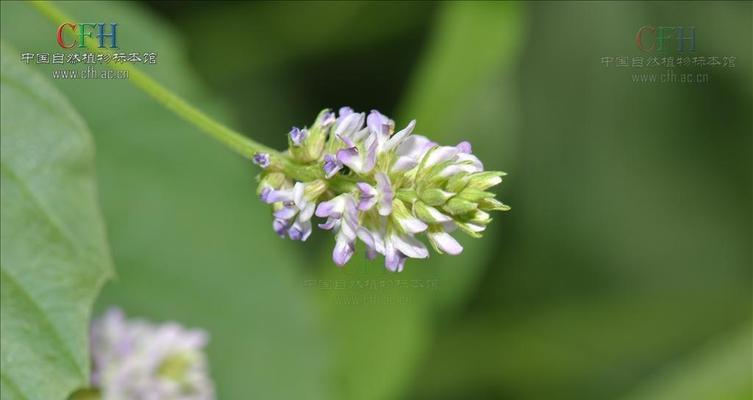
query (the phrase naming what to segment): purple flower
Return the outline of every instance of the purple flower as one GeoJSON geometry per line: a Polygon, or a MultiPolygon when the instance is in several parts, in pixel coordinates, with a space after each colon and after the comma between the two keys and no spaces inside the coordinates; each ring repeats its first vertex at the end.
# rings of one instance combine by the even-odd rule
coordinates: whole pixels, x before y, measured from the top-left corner
{"type": "Polygon", "coordinates": [[[391,136],[384,144],[383,148],[380,150],[383,152],[387,152],[391,151],[396,147],[402,143],[411,134],[415,127],[416,121],[412,120],[405,128],[391,136]]]}
{"type": "Polygon", "coordinates": [[[325,128],[335,123],[336,119],[335,113],[330,111],[328,111],[323,114],[321,118],[320,125],[325,128]]]}
{"type": "Polygon", "coordinates": [[[273,190],[273,188],[268,186],[263,188],[259,194],[261,200],[266,203],[271,203],[268,201],[269,195],[273,190]]]}
{"type": "Polygon", "coordinates": [[[289,136],[294,146],[301,146],[304,141],[308,135],[308,130],[304,128],[305,129],[301,129],[294,127],[289,131],[289,136]]]}
{"type": "Polygon", "coordinates": [[[334,132],[335,136],[344,142],[347,147],[353,147],[357,141],[361,139],[363,135],[361,132],[364,120],[364,114],[360,113],[350,113],[338,118],[334,127],[334,132]]]}
{"type": "Polygon", "coordinates": [[[424,258],[428,257],[428,251],[422,243],[410,235],[401,235],[391,232],[385,239],[385,267],[389,270],[395,272],[402,272],[406,257],[415,258],[424,258]]]}
{"type": "Polygon", "coordinates": [[[374,187],[364,182],[358,182],[357,186],[360,192],[359,201],[357,208],[361,211],[367,211],[377,203],[377,196],[378,192],[374,187]]]}
{"type": "Polygon", "coordinates": [[[288,219],[275,218],[273,222],[273,229],[281,238],[285,238],[287,234],[290,227],[290,220],[288,219]]]}
{"type": "Polygon", "coordinates": [[[340,108],[338,112],[341,118],[351,114],[354,112],[352,108],[345,106],[344,106],[340,108]]]}
{"type": "Polygon", "coordinates": [[[325,173],[325,177],[328,179],[334,176],[343,166],[341,162],[334,155],[330,154],[326,154],[324,157],[323,169],[325,173]]]}
{"type": "Polygon", "coordinates": [[[252,161],[257,165],[264,169],[265,169],[270,166],[271,161],[269,153],[257,152],[253,157],[252,161]]]}
{"type": "Polygon", "coordinates": [[[394,194],[389,178],[384,172],[379,172],[374,175],[377,181],[377,190],[379,194],[379,204],[378,211],[380,215],[385,216],[389,215],[392,211],[392,206],[394,194]]]}
{"type": "Polygon", "coordinates": [[[369,114],[367,118],[367,125],[370,130],[373,134],[383,138],[386,140],[391,134],[394,127],[394,122],[387,117],[376,110],[372,110],[369,114]]]}
{"type": "Polygon", "coordinates": [[[436,144],[423,136],[417,135],[411,135],[400,144],[395,151],[396,159],[391,169],[392,172],[404,172],[412,169],[417,166],[419,162],[430,149],[436,146],[436,144]]]}
{"type": "Polygon", "coordinates": [[[206,359],[203,350],[208,341],[208,335],[203,330],[187,329],[174,322],[156,324],[141,320],[127,320],[119,309],[111,309],[92,323],[90,344],[92,359],[92,386],[99,390],[102,399],[140,399],[144,398],[186,400],[207,400],[214,399],[213,385],[209,377],[206,359]]]}
{"type": "MultiPolygon", "coordinates": [[[[416,124],[415,119],[395,134],[395,122],[374,109],[367,114],[357,113],[348,107],[342,107],[337,114],[325,109],[314,124],[316,135],[310,136],[305,145],[315,150],[311,154],[291,149],[282,156],[292,158],[295,163],[285,168],[301,168],[301,173],[277,170],[263,173],[259,195],[262,201],[273,205],[273,229],[280,236],[303,241],[312,233],[312,215],[325,219],[318,224],[319,228],[332,231],[336,238],[331,258],[339,267],[345,264],[354,256],[357,239],[366,244],[366,256],[371,260],[380,254],[384,256],[385,267],[391,271],[402,271],[407,258],[428,258],[428,250],[418,237],[423,234],[437,253],[456,255],[461,253],[464,247],[449,233],[456,229],[478,238],[491,220],[490,211],[510,209],[486,190],[502,182],[503,172],[484,171],[482,162],[472,153],[471,143],[463,141],[454,146],[441,146],[425,137],[413,134],[416,124]],[[290,175],[310,177],[311,181],[295,182],[290,175]],[[336,174],[346,166],[351,171],[346,175],[336,174]]],[[[301,146],[307,140],[308,130],[293,128],[290,133],[290,147],[301,146]]]]}
{"type": "Polygon", "coordinates": [[[434,232],[428,232],[427,236],[436,249],[440,250],[445,253],[452,255],[457,255],[462,252],[463,248],[450,234],[442,230],[434,232]]]}
{"type": "Polygon", "coordinates": [[[305,195],[305,191],[306,185],[298,181],[292,188],[266,190],[262,190],[262,200],[270,204],[274,204],[275,209],[274,213],[273,230],[282,237],[286,235],[293,240],[306,241],[312,232],[312,225],[310,221],[316,207],[316,203],[307,199],[305,195]]]}
{"type": "Polygon", "coordinates": [[[319,225],[324,229],[334,229],[336,232],[336,244],[333,250],[333,260],[337,266],[341,266],[347,263],[354,253],[358,227],[358,214],[354,198],[349,194],[343,194],[319,205],[316,211],[316,216],[329,218],[325,224],[319,225]]]}
{"type": "Polygon", "coordinates": [[[459,151],[461,153],[465,153],[469,154],[472,153],[472,148],[471,144],[467,141],[462,141],[456,145],[456,147],[459,151]]]}
{"type": "Polygon", "coordinates": [[[342,149],[337,152],[337,160],[342,164],[347,166],[352,170],[362,174],[370,172],[375,167],[377,156],[378,142],[374,140],[367,140],[362,147],[366,147],[365,148],[365,155],[363,148],[360,149],[355,146],[342,149]]]}

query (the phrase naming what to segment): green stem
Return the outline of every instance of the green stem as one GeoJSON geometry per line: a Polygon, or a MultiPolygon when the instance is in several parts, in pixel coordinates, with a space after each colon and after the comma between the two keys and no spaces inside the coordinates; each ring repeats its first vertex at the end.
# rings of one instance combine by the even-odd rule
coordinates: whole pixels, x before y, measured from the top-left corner
{"type": "MultiPolygon", "coordinates": [[[[108,67],[117,70],[127,71],[130,82],[182,118],[195,125],[204,133],[224,144],[245,158],[252,159],[257,152],[268,152],[273,159],[277,159],[282,167],[289,176],[296,177],[299,167],[278,151],[263,145],[225,126],[193,106],[135,67],[127,63],[109,63],[108,67]]],[[[32,5],[56,24],[74,20],[49,1],[31,1],[32,5]]],[[[112,56],[112,50],[98,48],[93,38],[86,38],[85,45],[93,52],[112,56]]]]}

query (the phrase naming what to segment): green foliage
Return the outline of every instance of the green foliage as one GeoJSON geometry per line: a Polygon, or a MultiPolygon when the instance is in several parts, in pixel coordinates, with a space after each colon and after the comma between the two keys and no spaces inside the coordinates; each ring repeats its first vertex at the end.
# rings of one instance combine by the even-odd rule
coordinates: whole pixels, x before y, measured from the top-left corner
{"type": "Polygon", "coordinates": [[[48,81],[17,61],[17,52],[2,44],[1,102],[2,108],[0,174],[2,187],[0,204],[2,225],[0,271],[1,302],[0,309],[2,346],[0,352],[2,390],[0,396],[4,399],[63,399],[77,387],[86,386],[89,378],[88,327],[92,305],[103,283],[113,273],[94,181],[94,148],[88,128],[73,106],[48,81]]]}
{"type": "MultiPolygon", "coordinates": [[[[121,304],[130,314],[206,328],[211,333],[210,365],[221,398],[387,399],[391,398],[638,399],[679,398],[750,399],[751,228],[751,3],[687,3],[680,7],[657,3],[389,3],[307,4],[223,3],[210,10],[190,3],[166,12],[171,23],[133,4],[68,2],[59,6],[76,19],[119,22],[122,51],[159,51],[159,64],[142,69],[204,110],[266,144],[283,147],[289,126],[309,123],[310,115],[324,107],[376,108],[396,118],[397,126],[417,118],[417,132],[446,145],[469,139],[487,169],[508,171],[496,195],[514,211],[498,215],[482,239],[470,240],[456,234],[466,250],[460,255],[409,261],[401,275],[388,274],[378,262],[365,262],[362,248],[344,270],[331,264],[332,236],[315,233],[305,244],[279,240],[272,232],[267,208],[255,198],[254,168],[169,113],[124,81],[56,81],[90,125],[98,146],[97,179],[119,279],[105,289],[99,305],[121,304]],[[697,21],[699,55],[738,56],[738,67],[712,71],[712,82],[703,86],[636,86],[624,70],[606,69],[598,63],[601,56],[635,55],[634,34],[639,25],[697,21]],[[221,103],[197,82],[210,82],[230,104],[221,103]]],[[[2,2],[2,36],[24,51],[56,51],[52,25],[24,3],[2,2]]],[[[6,255],[6,178],[3,174],[3,268],[6,255]]],[[[3,158],[6,150],[7,95],[3,80],[3,158]]],[[[6,282],[3,274],[3,351],[8,348],[5,329],[6,282]]],[[[3,381],[3,399],[13,388],[3,381]]],[[[488,208],[507,208],[487,201],[488,208]]]]}
{"type": "Polygon", "coordinates": [[[732,329],[729,334],[721,335],[710,343],[704,345],[698,350],[679,360],[672,362],[630,393],[624,400],[652,400],[675,399],[695,400],[716,399],[750,399],[751,389],[750,360],[752,328],[748,325],[738,329],[732,329]]]}

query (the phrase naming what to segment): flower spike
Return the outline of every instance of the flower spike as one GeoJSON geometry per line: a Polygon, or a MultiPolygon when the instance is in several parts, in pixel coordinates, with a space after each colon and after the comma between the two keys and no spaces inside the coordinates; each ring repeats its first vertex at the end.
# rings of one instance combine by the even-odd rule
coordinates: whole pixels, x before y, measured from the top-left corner
{"type": "Polygon", "coordinates": [[[479,238],[491,220],[490,211],[508,211],[509,207],[496,199],[488,189],[501,183],[504,172],[485,171],[482,163],[472,152],[472,145],[465,140],[454,146],[441,146],[424,136],[413,134],[416,124],[415,119],[396,133],[393,120],[376,110],[361,114],[348,107],[341,107],[338,112],[323,110],[310,128],[293,128],[288,135],[290,147],[286,155],[293,168],[316,171],[310,180],[297,180],[274,168],[267,168],[270,163],[268,155],[259,153],[253,160],[263,168],[257,193],[262,201],[271,205],[274,217],[273,228],[277,235],[304,242],[312,232],[312,216],[324,219],[317,227],[335,233],[335,245],[331,256],[337,266],[344,266],[355,253],[358,239],[365,244],[369,260],[381,253],[387,270],[401,272],[408,258],[427,258],[429,253],[421,237],[439,254],[458,255],[464,248],[451,234],[455,229],[479,238]]]}

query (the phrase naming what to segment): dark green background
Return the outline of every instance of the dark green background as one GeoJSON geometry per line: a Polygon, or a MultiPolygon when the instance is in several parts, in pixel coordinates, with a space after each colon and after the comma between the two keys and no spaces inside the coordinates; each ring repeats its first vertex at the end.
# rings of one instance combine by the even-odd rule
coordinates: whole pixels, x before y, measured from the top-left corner
{"type": "MultiPolygon", "coordinates": [[[[122,50],[159,51],[159,64],[142,69],[222,121],[261,142],[282,148],[290,126],[310,124],[320,108],[348,105],[360,110],[379,109],[402,125],[416,117],[417,132],[449,145],[468,138],[487,167],[509,173],[497,194],[513,211],[498,215],[484,239],[460,238],[467,250],[459,257],[433,255],[429,261],[409,261],[402,275],[387,274],[380,263],[366,263],[359,254],[343,271],[328,258],[334,241],[329,233],[316,231],[308,244],[279,240],[272,231],[269,210],[254,197],[254,167],[207,138],[123,81],[56,81],[87,121],[96,139],[100,196],[119,277],[105,288],[98,310],[117,304],[133,315],[160,320],[172,319],[210,331],[210,366],[221,398],[391,399],[749,399],[751,395],[751,185],[752,11],[750,2],[553,3],[210,3],[155,2],[146,4],[66,3],[59,6],[78,21],[117,22],[122,50]],[[696,26],[698,56],[736,56],[736,68],[708,68],[708,84],[644,84],[630,81],[635,68],[605,68],[599,61],[603,56],[646,56],[635,47],[634,35],[642,25],[696,26]],[[439,288],[339,290],[319,288],[319,282],[432,282],[439,288]]],[[[55,26],[24,3],[2,2],[2,38],[21,51],[56,52],[55,26]]]]}

